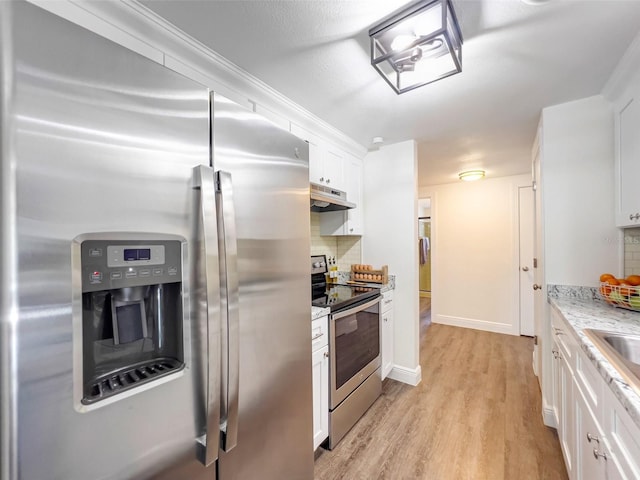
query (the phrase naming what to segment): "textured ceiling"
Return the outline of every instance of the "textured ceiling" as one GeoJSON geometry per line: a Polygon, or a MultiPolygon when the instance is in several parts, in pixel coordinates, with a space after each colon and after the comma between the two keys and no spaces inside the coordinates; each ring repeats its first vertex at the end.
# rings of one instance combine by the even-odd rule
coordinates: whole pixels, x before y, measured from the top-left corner
{"type": "Polygon", "coordinates": [[[175,25],[366,147],[370,147],[372,136],[383,136],[386,144],[415,138],[419,144],[420,186],[456,181],[458,171],[474,167],[487,169],[487,176],[502,176],[529,172],[531,147],[542,108],[600,93],[607,79],[640,28],[640,0],[551,0],[540,5],[531,5],[519,0],[453,0],[464,38],[462,73],[398,96],[370,66],[368,29],[380,19],[407,2],[403,0],[265,0],[261,1],[147,0],[142,3],[175,25]]]}

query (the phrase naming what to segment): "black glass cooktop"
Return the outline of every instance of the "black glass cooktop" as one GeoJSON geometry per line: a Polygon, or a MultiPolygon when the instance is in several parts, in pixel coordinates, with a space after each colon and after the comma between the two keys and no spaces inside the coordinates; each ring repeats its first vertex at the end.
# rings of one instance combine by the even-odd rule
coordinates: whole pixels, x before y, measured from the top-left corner
{"type": "Polygon", "coordinates": [[[380,295],[380,289],[375,287],[329,283],[326,283],[326,274],[328,271],[328,265],[326,255],[316,255],[311,257],[311,277],[312,305],[324,308],[330,308],[332,312],[344,309],[358,303],[362,303],[368,300],[380,295]]]}
{"type": "Polygon", "coordinates": [[[334,284],[328,284],[324,285],[314,285],[312,288],[312,305],[325,308],[329,307],[332,312],[346,308],[355,304],[360,303],[380,295],[380,289],[375,287],[334,284]]]}

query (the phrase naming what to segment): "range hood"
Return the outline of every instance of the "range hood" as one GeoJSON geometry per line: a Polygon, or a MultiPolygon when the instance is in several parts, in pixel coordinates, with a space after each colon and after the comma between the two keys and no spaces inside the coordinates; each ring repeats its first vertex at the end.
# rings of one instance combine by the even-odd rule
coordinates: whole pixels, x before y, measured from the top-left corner
{"type": "Polygon", "coordinates": [[[355,204],[347,201],[345,192],[329,187],[312,183],[310,185],[310,199],[311,211],[318,212],[325,212],[345,210],[355,208],[355,204]]]}

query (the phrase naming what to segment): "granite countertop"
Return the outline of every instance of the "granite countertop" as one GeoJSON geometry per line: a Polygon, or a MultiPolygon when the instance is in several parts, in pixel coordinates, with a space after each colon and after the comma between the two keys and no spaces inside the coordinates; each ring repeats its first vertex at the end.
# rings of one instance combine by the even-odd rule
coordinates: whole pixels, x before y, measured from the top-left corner
{"type": "MultiPolygon", "coordinates": [[[[377,283],[370,283],[362,282],[362,285],[370,286],[371,287],[380,288],[382,294],[383,293],[395,289],[395,275],[390,274],[388,277],[388,283],[383,284],[377,283]]],[[[351,273],[347,271],[338,271],[337,283],[344,284],[351,280],[351,273]]]]}
{"type": "Polygon", "coordinates": [[[595,329],[640,335],[640,313],[614,307],[598,299],[595,289],[580,287],[574,291],[559,291],[552,285],[549,289],[548,300],[552,307],[566,319],[567,323],[573,327],[577,335],[581,348],[594,365],[636,424],[640,428],[640,396],[633,388],[629,386],[618,372],[584,333],[583,329],[595,329]]]}
{"type": "Polygon", "coordinates": [[[312,321],[327,315],[329,315],[330,311],[330,308],[325,308],[314,306],[312,306],[311,317],[312,321]]]}

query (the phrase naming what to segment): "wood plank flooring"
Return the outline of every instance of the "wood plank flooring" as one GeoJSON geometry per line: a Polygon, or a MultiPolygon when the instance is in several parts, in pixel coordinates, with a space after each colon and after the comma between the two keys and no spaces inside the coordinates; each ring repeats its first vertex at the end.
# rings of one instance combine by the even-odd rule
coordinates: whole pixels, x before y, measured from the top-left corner
{"type": "Polygon", "coordinates": [[[567,477],[556,432],[542,424],[540,390],[531,369],[532,339],[497,334],[428,323],[425,316],[427,310],[421,308],[421,351],[422,383],[413,387],[388,379],[383,382],[383,394],[334,450],[323,452],[315,462],[315,479],[369,480],[374,479],[494,480],[563,479],[567,477]]]}

